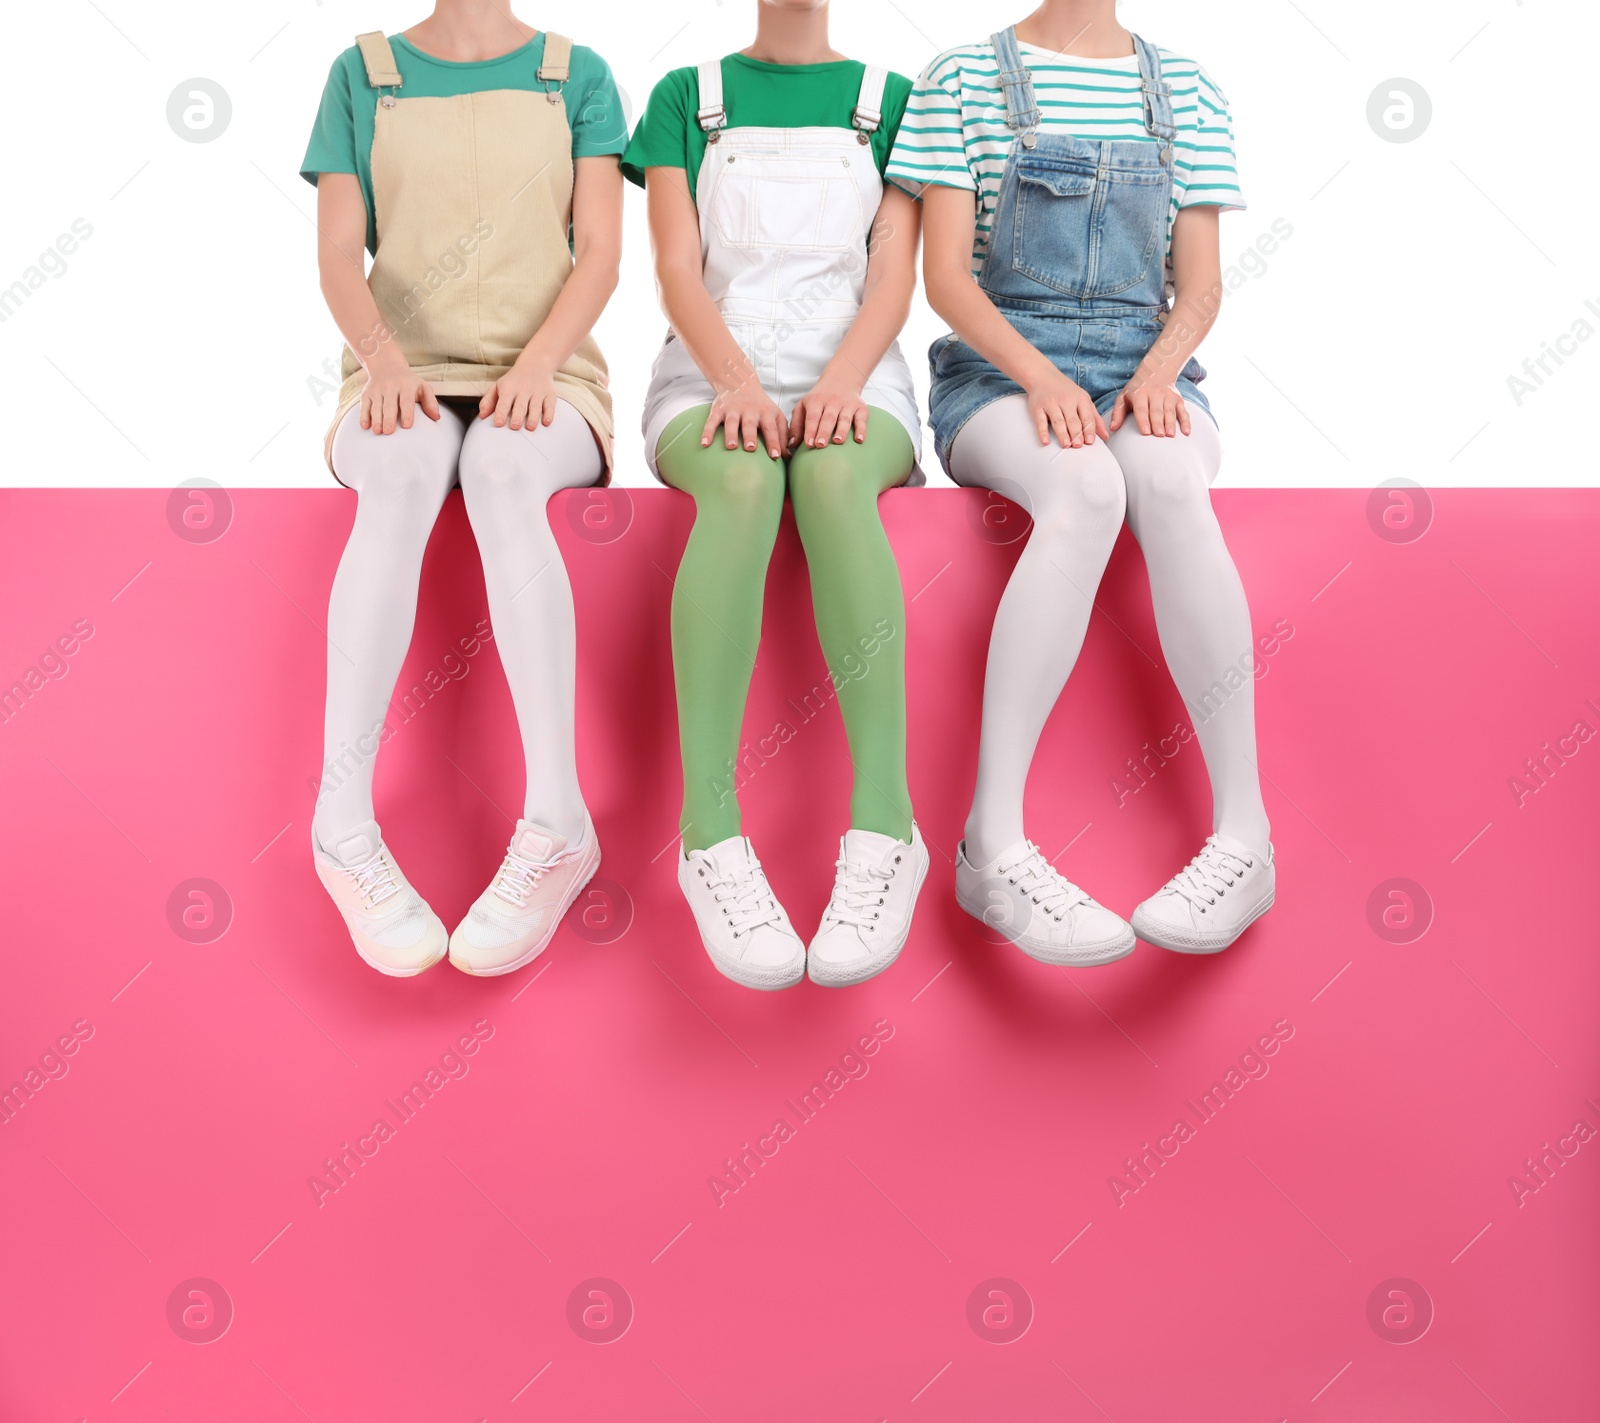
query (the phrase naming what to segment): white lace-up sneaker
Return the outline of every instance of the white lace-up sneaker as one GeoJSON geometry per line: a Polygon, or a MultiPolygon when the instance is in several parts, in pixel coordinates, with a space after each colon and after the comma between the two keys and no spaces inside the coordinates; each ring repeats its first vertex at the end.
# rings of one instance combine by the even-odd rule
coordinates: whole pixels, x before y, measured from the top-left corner
{"type": "Polygon", "coordinates": [[[445,954],[448,939],[443,923],[406,879],[382,840],[377,823],[370,821],[337,844],[331,854],[313,839],[314,859],[317,873],[344,919],[358,954],[371,966],[387,976],[412,977],[437,963],[445,954]]]}
{"type": "Polygon", "coordinates": [[[928,853],[915,823],[910,844],[879,833],[851,828],[842,839],[832,895],[808,954],[807,967],[811,980],[822,987],[842,987],[861,983],[882,972],[894,962],[907,940],[917,897],[928,868],[928,853]]]}
{"type": "Polygon", "coordinates": [[[735,836],[704,850],[688,851],[679,857],[678,879],[712,963],[723,975],[749,988],[769,991],[794,986],[805,974],[805,948],[772,890],[747,837],[735,836]]]}
{"type": "Polygon", "coordinates": [[[1213,833],[1193,860],[1159,891],[1135,909],[1131,926],[1142,940],[1176,952],[1202,954],[1221,952],[1235,942],[1248,926],[1272,907],[1275,897],[1275,863],[1271,845],[1264,856],[1232,837],[1213,833]]]}
{"type": "Polygon", "coordinates": [[[449,952],[452,965],[475,976],[499,976],[525,967],[546,948],[568,909],[597,871],[601,857],[593,826],[586,814],[583,835],[577,845],[569,847],[565,838],[526,819],[519,820],[500,870],[450,938],[449,952]]]}
{"type": "Polygon", "coordinates": [[[971,863],[963,840],[956,859],[956,898],[961,907],[1036,960],[1052,965],[1093,966],[1112,962],[1131,954],[1136,944],[1135,932],[1127,923],[1059,873],[1032,841],[1022,840],[984,867],[971,863]]]}

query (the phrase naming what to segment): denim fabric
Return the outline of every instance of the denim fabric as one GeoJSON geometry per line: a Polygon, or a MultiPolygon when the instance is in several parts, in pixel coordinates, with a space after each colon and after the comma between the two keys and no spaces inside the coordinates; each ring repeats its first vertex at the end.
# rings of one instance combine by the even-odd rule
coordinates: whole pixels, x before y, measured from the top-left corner
{"type": "MultiPolygon", "coordinates": [[[[979,275],[979,285],[1022,335],[1088,393],[1102,414],[1108,413],[1160,333],[1167,308],[1166,249],[1171,202],[1174,126],[1170,95],[1155,48],[1135,35],[1144,92],[1146,125],[1156,143],[1090,140],[1037,133],[1039,111],[1011,28],[992,37],[1007,99],[1008,122],[1017,133],[1002,181],[989,248],[979,275]]],[[[991,401],[1021,392],[1021,387],[952,334],[930,347],[930,418],[940,459],[948,470],[949,449],[964,422],[991,401]]],[[[1206,371],[1191,358],[1176,383],[1185,400],[1211,411],[1198,386],[1206,371]]]]}

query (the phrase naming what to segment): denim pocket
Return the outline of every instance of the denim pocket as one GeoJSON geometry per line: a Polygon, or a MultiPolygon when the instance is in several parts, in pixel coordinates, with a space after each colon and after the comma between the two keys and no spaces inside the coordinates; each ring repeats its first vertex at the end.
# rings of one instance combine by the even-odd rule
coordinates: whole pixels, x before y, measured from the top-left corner
{"type": "Polygon", "coordinates": [[[1147,164],[1095,168],[1020,155],[1017,160],[1018,183],[1013,244],[1013,267],[1017,272],[1054,290],[1080,300],[1120,296],[1145,282],[1164,247],[1171,183],[1163,167],[1147,164]]]}
{"type": "Polygon", "coordinates": [[[959,345],[959,338],[953,333],[949,333],[931,343],[928,353],[930,376],[937,377],[944,373],[948,355],[955,346],[959,345]]]}

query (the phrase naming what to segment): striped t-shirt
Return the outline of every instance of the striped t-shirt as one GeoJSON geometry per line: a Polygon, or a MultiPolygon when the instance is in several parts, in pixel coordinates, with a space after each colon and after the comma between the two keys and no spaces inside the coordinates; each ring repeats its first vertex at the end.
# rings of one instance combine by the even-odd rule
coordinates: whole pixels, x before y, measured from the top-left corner
{"type": "MultiPolygon", "coordinates": [[[[936,58],[916,81],[885,175],[916,196],[926,184],[963,188],[978,193],[973,271],[978,271],[986,254],[1003,172],[1016,135],[1006,124],[1006,106],[994,47],[987,41],[950,49],[936,58]]],[[[1032,77],[1042,133],[1060,133],[1079,138],[1156,141],[1146,127],[1138,58],[1082,59],[1019,43],[1020,54],[1032,77]]],[[[1225,96],[1197,62],[1160,50],[1163,80],[1170,86],[1176,129],[1173,200],[1168,229],[1169,256],[1172,221],[1181,207],[1210,204],[1236,210],[1246,205],[1237,178],[1231,121],[1225,96]]]]}

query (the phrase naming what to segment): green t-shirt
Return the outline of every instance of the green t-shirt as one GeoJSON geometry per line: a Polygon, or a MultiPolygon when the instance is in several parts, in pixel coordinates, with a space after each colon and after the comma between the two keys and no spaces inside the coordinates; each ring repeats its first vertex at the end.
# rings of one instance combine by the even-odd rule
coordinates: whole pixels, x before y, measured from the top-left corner
{"type": "MultiPolygon", "coordinates": [[[[803,65],[779,65],[758,61],[736,53],[721,59],[726,127],[850,127],[866,65],[852,60],[803,65]]],[[[621,163],[625,177],[642,186],[646,167],[673,166],[685,168],[692,182],[699,172],[708,138],[695,117],[699,106],[697,68],[687,67],[672,71],[656,84],[621,163]]],[[[912,89],[910,79],[890,71],[885,84],[880,125],[870,137],[880,175],[884,170],[912,89]]]]}
{"type": "MultiPolygon", "coordinates": [[[[353,46],[334,60],[300,172],[313,185],[320,173],[349,173],[359,177],[368,211],[368,249],[375,252],[377,242],[370,158],[373,142],[378,91],[371,87],[359,48],[353,46]]],[[[493,90],[544,90],[547,86],[536,77],[546,44],[543,31],[516,50],[483,62],[454,62],[430,56],[398,35],[389,38],[402,83],[399,94],[404,97],[446,97],[493,90]]],[[[574,44],[563,94],[572,137],[572,157],[621,155],[628,146],[628,119],[609,66],[594,50],[574,44]]]]}

